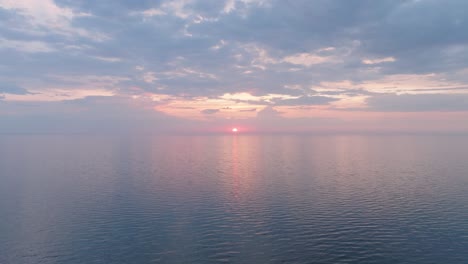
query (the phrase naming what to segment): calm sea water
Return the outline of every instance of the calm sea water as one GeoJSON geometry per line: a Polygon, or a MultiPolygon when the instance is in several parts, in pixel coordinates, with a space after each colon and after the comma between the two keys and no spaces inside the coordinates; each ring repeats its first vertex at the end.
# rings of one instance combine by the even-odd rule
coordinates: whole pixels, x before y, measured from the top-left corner
{"type": "Polygon", "coordinates": [[[0,264],[73,263],[393,263],[468,263],[468,137],[426,136],[213,136],[111,137],[89,136],[4,136],[0,137],[0,264]]]}

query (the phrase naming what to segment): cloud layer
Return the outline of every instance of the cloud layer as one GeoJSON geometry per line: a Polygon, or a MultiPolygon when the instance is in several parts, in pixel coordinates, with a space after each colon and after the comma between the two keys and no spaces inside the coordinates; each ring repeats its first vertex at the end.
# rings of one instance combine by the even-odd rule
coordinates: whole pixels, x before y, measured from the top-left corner
{"type": "MultiPolygon", "coordinates": [[[[446,126],[452,131],[467,131],[468,115],[468,20],[465,12],[468,2],[460,0],[387,0],[377,1],[301,0],[293,1],[271,0],[237,0],[215,1],[189,0],[128,0],[102,1],[80,0],[0,0],[0,122],[8,123],[9,131],[34,131],[35,127],[47,127],[48,122],[75,119],[75,124],[86,123],[92,131],[94,121],[100,127],[139,128],[151,123],[151,129],[188,127],[192,130],[214,130],[237,122],[256,130],[273,130],[279,126],[286,130],[312,131],[318,129],[343,131],[365,129],[392,129],[382,125],[378,118],[395,118],[397,130],[432,130],[447,121],[455,123],[446,126]],[[270,125],[261,120],[261,116],[268,112],[277,114],[270,125]],[[35,120],[26,129],[22,124],[24,120],[35,120]],[[416,125],[408,127],[408,120],[421,120],[416,125]]],[[[8,130],[3,125],[0,132],[8,130]]]]}

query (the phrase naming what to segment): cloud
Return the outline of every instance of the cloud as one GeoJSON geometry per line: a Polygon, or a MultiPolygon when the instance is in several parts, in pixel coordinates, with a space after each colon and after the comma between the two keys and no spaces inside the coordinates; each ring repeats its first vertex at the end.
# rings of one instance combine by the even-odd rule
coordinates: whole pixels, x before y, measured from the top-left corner
{"type": "Polygon", "coordinates": [[[0,0],[0,8],[14,12],[22,18],[22,24],[16,25],[12,25],[16,28],[23,31],[26,29],[35,34],[58,34],[73,38],[77,36],[83,37],[95,40],[102,40],[105,36],[96,32],[92,32],[82,28],[74,27],[72,21],[77,18],[89,16],[89,14],[81,12],[75,12],[72,8],[59,6],[52,0],[43,0],[39,1],[31,0],[0,0]]]}
{"type": "Polygon", "coordinates": [[[0,127],[0,133],[22,133],[29,132],[52,133],[97,133],[161,132],[176,131],[185,126],[188,128],[193,125],[191,121],[183,120],[169,116],[154,110],[155,102],[145,99],[134,99],[127,97],[105,97],[95,96],[81,99],[56,102],[12,102],[4,101],[0,105],[0,123],[5,124],[0,127]]]}
{"type": "Polygon", "coordinates": [[[324,63],[331,60],[330,59],[329,57],[319,56],[314,54],[306,53],[299,53],[301,54],[296,54],[285,57],[283,60],[284,61],[292,64],[301,65],[308,67],[315,64],[319,64],[324,63]]]}
{"type": "Polygon", "coordinates": [[[47,43],[46,42],[36,41],[21,41],[9,40],[0,38],[0,49],[13,49],[17,50],[21,52],[32,53],[44,53],[53,52],[55,49],[47,43]]]}
{"type": "Polygon", "coordinates": [[[376,111],[401,112],[411,112],[434,111],[468,111],[468,94],[405,94],[401,95],[389,94],[383,95],[375,95],[367,99],[367,103],[370,108],[369,110],[376,111]]]}
{"type": "Polygon", "coordinates": [[[256,112],[257,110],[257,108],[252,108],[250,109],[242,109],[238,111],[240,112],[256,112]]]}
{"type": "Polygon", "coordinates": [[[258,119],[269,120],[279,118],[281,113],[272,106],[268,106],[266,107],[260,111],[257,112],[257,117],[258,119]]]}
{"type": "Polygon", "coordinates": [[[9,84],[0,84],[0,94],[9,94],[20,95],[24,95],[31,94],[28,90],[18,86],[9,84]]]}
{"type": "Polygon", "coordinates": [[[315,94],[325,95],[326,96],[348,96],[352,97],[361,96],[367,96],[376,94],[375,92],[371,92],[367,90],[360,88],[357,89],[345,89],[327,90],[315,91],[315,94]]]}
{"type": "MultiPolygon", "coordinates": [[[[452,60],[430,57],[431,50],[423,50],[401,57],[399,53],[388,55],[374,50],[379,38],[384,38],[371,25],[391,26],[387,20],[402,10],[415,8],[400,1],[381,1],[374,3],[363,1],[297,1],[293,2],[277,1],[223,1],[215,2],[193,1],[81,1],[59,0],[55,2],[47,1],[49,21],[63,19],[75,29],[105,33],[106,38],[96,42],[81,38],[70,41],[67,37],[30,34],[23,30],[32,28],[26,21],[16,20],[10,23],[16,27],[2,29],[8,32],[3,39],[12,43],[30,43],[17,52],[34,51],[54,51],[54,55],[46,57],[42,54],[3,54],[8,61],[16,61],[7,65],[14,74],[28,72],[21,78],[28,78],[31,74],[31,83],[44,76],[43,72],[86,74],[121,75],[132,79],[117,88],[123,90],[132,89],[136,86],[144,91],[154,92],[156,88],[163,93],[175,95],[214,96],[230,92],[253,92],[257,94],[280,93],[299,96],[309,94],[305,91],[283,88],[292,82],[299,83],[304,87],[316,85],[324,81],[352,80],[357,82],[382,77],[382,72],[429,70],[427,65],[446,64],[454,65],[452,60]],[[146,77],[135,71],[135,67],[143,67],[147,73],[146,77]],[[424,60],[439,60],[439,64],[420,61],[424,60]],[[154,14],[149,18],[145,17],[144,12],[154,14]],[[150,77],[153,72],[158,80],[150,77]],[[396,60],[389,64],[389,58],[396,60]]],[[[12,4],[6,10],[12,12],[39,14],[34,5],[28,6],[24,2],[19,9],[12,4]]],[[[465,60],[455,58],[456,47],[447,43],[444,54],[462,64],[465,60]]],[[[442,15],[450,19],[453,7],[442,15]]]]}
{"type": "Polygon", "coordinates": [[[362,60],[363,63],[368,65],[372,65],[377,64],[388,62],[394,62],[395,60],[395,58],[391,57],[385,57],[387,58],[371,59],[366,59],[362,60]]]}
{"type": "Polygon", "coordinates": [[[112,63],[117,62],[123,61],[122,60],[121,58],[111,57],[94,56],[93,58],[95,58],[95,59],[103,61],[112,63]]]}
{"type": "Polygon", "coordinates": [[[216,113],[220,111],[219,109],[205,109],[200,112],[206,115],[211,115],[216,113]]]}
{"type": "Polygon", "coordinates": [[[233,11],[234,9],[235,11],[236,1],[234,0],[227,0],[225,3],[223,10],[224,13],[229,13],[233,11]]]}
{"type": "MultiPolygon", "coordinates": [[[[1,87],[2,104],[22,112],[21,107],[12,107],[20,101],[66,101],[54,105],[68,114],[70,98],[87,98],[92,95],[112,95],[112,98],[144,98],[152,100],[159,106],[164,103],[168,114],[183,116],[183,109],[171,106],[191,107],[192,111],[185,111],[187,119],[225,107],[231,107],[211,115],[209,119],[226,118],[251,118],[266,105],[265,111],[281,111],[281,115],[290,117],[305,107],[317,105],[331,115],[344,115],[345,109],[368,107],[368,111],[464,111],[464,87],[468,87],[468,21],[464,12],[468,7],[468,2],[459,0],[432,1],[383,0],[379,1],[301,0],[292,1],[272,0],[237,0],[215,1],[185,0],[103,0],[99,1],[79,0],[0,0],[0,83],[17,84],[27,89],[1,87]],[[237,98],[225,98],[226,94],[241,96],[237,98]]],[[[117,110],[105,100],[88,100],[87,105],[102,104],[95,107],[96,113],[106,112],[106,108],[117,110]]],[[[121,108],[132,113],[138,108],[146,109],[147,103],[121,108]]],[[[49,106],[37,110],[46,113],[49,106]]]]}
{"type": "Polygon", "coordinates": [[[150,8],[152,9],[148,9],[140,13],[142,14],[142,15],[147,17],[156,16],[160,16],[168,14],[166,12],[161,10],[162,9],[150,8]]]}
{"type": "Polygon", "coordinates": [[[323,96],[303,96],[298,98],[292,99],[287,99],[277,100],[275,101],[275,105],[280,106],[287,106],[308,105],[324,105],[334,101],[336,101],[339,99],[335,98],[329,97],[323,96]]]}

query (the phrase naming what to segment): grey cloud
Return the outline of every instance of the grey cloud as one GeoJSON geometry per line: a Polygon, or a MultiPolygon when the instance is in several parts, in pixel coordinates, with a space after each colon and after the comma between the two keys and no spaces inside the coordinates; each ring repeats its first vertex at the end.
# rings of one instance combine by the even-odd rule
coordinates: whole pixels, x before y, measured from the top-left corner
{"type": "Polygon", "coordinates": [[[9,84],[0,84],[0,94],[10,94],[21,95],[32,94],[26,89],[15,85],[9,84]]]}
{"type": "Polygon", "coordinates": [[[195,109],[197,108],[191,107],[173,107],[171,108],[180,109],[195,109]]]}
{"type": "Polygon", "coordinates": [[[257,112],[257,119],[264,120],[269,120],[273,119],[280,118],[281,112],[277,110],[272,106],[268,106],[266,107],[260,111],[257,112]]]}
{"type": "MultiPolygon", "coordinates": [[[[410,89],[404,89],[404,91],[411,92],[438,92],[455,91],[459,91],[463,92],[464,91],[468,91],[468,87],[451,87],[449,88],[443,87],[439,88],[429,88],[412,90],[410,89]]],[[[379,94],[377,93],[372,93],[375,94],[379,94]]]]}
{"type": "Polygon", "coordinates": [[[367,98],[367,103],[371,111],[398,112],[411,112],[434,111],[468,111],[468,94],[404,94],[402,95],[388,94],[378,95],[367,98]]]}
{"type": "MultiPolygon", "coordinates": [[[[235,14],[220,18],[219,23],[206,23],[194,25],[192,29],[196,32],[208,32],[226,39],[261,43],[269,47],[288,52],[302,52],[326,46],[341,46],[355,40],[359,44],[349,59],[370,56],[393,56],[397,58],[397,63],[385,63],[382,67],[383,72],[406,73],[419,73],[430,72],[434,70],[440,71],[452,67],[467,66],[466,58],[453,57],[444,51],[455,45],[467,45],[468,35],[465,30],[467,21],[464,14],[467,7],[466,1],[371,1],[361,0],[358,1],[272,1],[270,7],[256,7],[251,10],[252,15],[245,18],[235,14]]],[[[368,67],[356,65],[352,68],[368,67]]]]}
{"type": "Polygon", "coordinates": [[[323,95],[345,95],[350,96],[369,95],[374,95],[375,93],[368,91],[364,89],[340,89],[342,90],[329,91],[325,91],[315,92],[315,93],[323,95]]]}
{"type": "Polygon", "coordinates": [[[254,108],[250,108],[252,109],[244,109],[238,111],[240,112],[254,112],[258,109],[254,108]]]}
{"type": "Polygon", "coordinates": [[[461,0],[452,0],[444,1],[428,0],[426,1],[407,1],[396,8],[376,24],[369,30],[370,44],[369,48],[373,51],[389,55],[406,51],[415,52],[432,47],[442,47],[447,45],[464,44],[468,41],[468,31],[462,30],[468,26],[465,11],[468,7],[468,2],[461,0]]]}
{"type": "Polygon", "coordinates": [[[324,105],[334,101],[336,101],[339,99],[335,98],[329,97],[323,96],[304,96],[294,99],[290,99],[276,100],[274,104],[278,106],[288,106],[307,105],[324,105]]]}
{"type": "Polygon", "coordinates": [[[90,0],[55,0],[55,2],[61,6],[67,7],[71,7],[75,9],[80,11],[90,13],[99,16],[113,16],[124,15],[128,12],[135,11],[140,11],[154,7],[158,7],[162,1],[158,0],[102,0],[98,1],[90,0]]]}
{"type": "Polygon", "coordinates": [[[219,109],[205,109],[200,112],[206,115],[209,115],[214,114],[220,111],[219,109]]]}
{"type": "Polygon", "coordinates": [[[74,100],[57,102],[15,102],[3,101],[0,105],[0,133],[101,133],[156,132],[163,132],[176,131],[183,127],[189,127],[194,126],[194,122],[169,116],[165,114],[154,110],[154,102],[147,100],[137,100],[125,97],[101,97],[100,96],[74,100]]]}
{"type": "MultiPolygon", "coordinates": [[[[248,15],[245,19],[236,12],[232,12],[226,15],[219,15],[224,3],[220,1],[213,2],[195,1],[189,5],[193,12],[209,16],[217,16],[217,20],[195,24],[173,16],[155,17],[145,19],[131,14],[137,11],[160,6],[163,2],[137,1],[118,1],[114,2],[76,1],[63,0],[57,2],[64,7],[70,7],[82,12],[90,12],[93,16],[74,18],[73,25],[104,33],[110,37],[102,42],[94,42],[81,38],[75,43],[57,36],[46,40],[62,52],[53,56],[30,55],[26,58],[21,54],[6,54],[8,61],[17,61],[14,65],[8,64],[9,74],[23,74],[22,78],[43,79],[45,71],[57,74],[100,74],[128,76],[130,79],[127,84],[134,84],[147,91],[154,92],[156,87],[171,87],[158,92],[170,94],[190,94],[196,96],[212,96],[221,95],[227,92],[252,92],[258,95],[273,93],[280,93],[299,96],[303,93],[298,90],[284,89],[284,85],[293,82],[309,83],[355,76],[347,73],[351,70],[336,65],[325,67],[313,67],[296,72],[288,72],[285,65],[269,65],[267,70],[253,67],[251,62],[256,54],[243,51],[245,44],[253,44],[266,49],[274,57],[337,44],[329,38],[336,35],[338,43],[345,43],[337,32],[359,22],[353,19],[365,19],[355,13],[361,8],[370,9],[381,6],[373,3],[325,1],[287,3],[283,1],[274,1],[264,6],[254,5],[244,6],[239,1],[238,8],[246,11],[248,15]],[[137,73],[129,73],[137,65],[145,66],[146,70],[156,72],[172,71],[184,68],[193,68],[219,77],[218,80],[205,78],[195,75],[178,76],[174,78],[159,76],[158,82],[153,84],[144,83],[139,80],[137,73]],[[112,64],[94,59],[92,57],[117,57],[123,60],[112,64]],[[227,42],[225,47],[216,51],[211,48],[224,38],[227,42]],[[82,50],[66,51],[62,49],[69,46],[88,47],[82,50]],[[108,17],[104,9],[121,15],[108,17]],[[241,53],[244,60],[238,61],[233,57],[241,53]],[[268,23],[279,23],[275,29],[268,27],[268,23]],[[321,19],[327,19],[328,23],[321,23],[321,19]],[[237,65],[247,69],[237,69],[237,65]],[[178,58],[184,58],[175,64],[178,58]],[[244,74],[248,70],[252,74],[244,74]],[[193,34],[186,37],[185,33],[193,34]]],[[[123,82],[119,87],[123,91],[128,88],[123,82]]],[[[386,1],[380,5],[389,5],[386,1]]]]}
{"type": "Polygon", "coordinates": [[[221,17],[219,23],[207,23],[194,25],[192,30],[218,35],[226,39],[262,42],[280,49],[300,51],[337,44],[333,36],[340,35],[347,35],[355,26],[372,21],[389,12],[403,1],[339,1],[335,0],[331,1],[322,0],[310,1],[306,0],[292,1],[275,0],[277,1],[269,1],[268,5],[258,6],[252,6],[248,11],[246,17],[241,14],[233,13],[227,16],[221,17]]]}
{"type": "Polygon", "coordinates": [[[263,109],[257,112],[257,115],[255,119],[248,120],[244,121],[248,126],[254,127],[258,130],[255,132],[261,132],[272,133],[289,131],[290,132],[299,132],[312,131],[309,129],[320,129],[321,131],[325,131],[330,128],[339,126],[344,124],[344,121],[334,118],[286,118],[281,115],[282,113],[274,108],[273,106],[268,106],[263,109]]]}

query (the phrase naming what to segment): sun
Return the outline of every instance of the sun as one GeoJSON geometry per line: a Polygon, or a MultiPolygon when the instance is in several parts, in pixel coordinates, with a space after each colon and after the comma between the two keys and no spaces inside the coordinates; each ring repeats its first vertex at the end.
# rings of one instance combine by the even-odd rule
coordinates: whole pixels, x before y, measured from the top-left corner
{"type": "Polygon", "coordinates": [[[235,126],[233,129],[232,127],[232,132],[235,133],[239,132],[238,131],[238,130],[235,126]]]}

